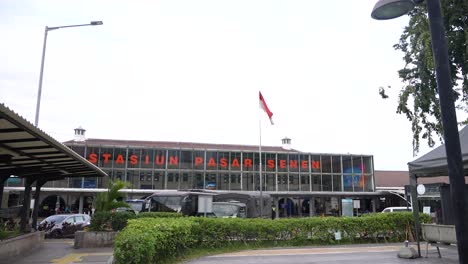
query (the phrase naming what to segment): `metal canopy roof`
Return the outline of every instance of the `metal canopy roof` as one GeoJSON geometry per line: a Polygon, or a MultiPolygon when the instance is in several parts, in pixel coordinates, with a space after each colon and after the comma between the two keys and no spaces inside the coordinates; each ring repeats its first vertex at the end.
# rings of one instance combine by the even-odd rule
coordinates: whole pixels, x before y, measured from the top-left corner
{"type": "Polygon", "coordinates": [[[0,176],[3,177],[14,175],[20,177],[37,177],[37,179],[52,180],[67,177],[95,177],[108,176],[105,172],[79,155],[68,147],[57,141],[2,104],[0,102],[0,176]]]}

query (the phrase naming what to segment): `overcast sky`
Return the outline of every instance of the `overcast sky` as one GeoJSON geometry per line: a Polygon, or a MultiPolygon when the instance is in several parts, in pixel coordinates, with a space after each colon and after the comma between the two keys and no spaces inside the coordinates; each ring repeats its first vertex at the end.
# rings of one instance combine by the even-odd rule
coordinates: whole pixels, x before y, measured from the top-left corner
{"type": "MultiPolygon", "coordinates": [[[[90,23],[94,20],[102,20],[105,25],[58,29],[48,33],[39,123],[42,130],[60,141],[73,140],[74,128],[84,127],[88,138],[124,139],[259,145],[259,123],[260,118],[262,145],[280,146],[282,137],[292,138],[292,148],[311,153],[369,154],[374,156],[375,169],[407,170],[407,163],[413,159],[411,126],[404,116],[396,114],[397,94],[402,85],[396,71],[404,66],[401,52],[392,49],[408,20],[407,16],[387,21],[375,21],[369,16],[376,0],[276,1],[237,0],[98,1],[1,0],[0,5],[0,101],[34,124],[45,25],[50,27],[90,23]],[[266,114],[260,111],[258,100],[259,89],[274,115],[275,126],[270,125],[266,114]],[[378,87],[392,85],[387,101],[380,98],[378,87]]],[[[423,141],[420,156],[430,150],[423,141]]]]}

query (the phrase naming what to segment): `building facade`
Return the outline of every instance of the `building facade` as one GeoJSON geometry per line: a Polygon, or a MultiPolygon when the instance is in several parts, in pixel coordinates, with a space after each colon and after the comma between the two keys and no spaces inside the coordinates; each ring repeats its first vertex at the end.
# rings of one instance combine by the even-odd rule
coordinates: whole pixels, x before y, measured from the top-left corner
{"type": "Polygon", "coordinates": [[[102,178],[95,177],[48,182],[43,188],[81,190],[87,191],[63,199],[64,205],[73,204],[81,204],[92,203],[93,196],[92,189],[106,189],[110,180],[121,180],[129,184],[131,198],[139,198],[144,195],[159,190],[174,190],[203,189],[242,192],[262,191],[277,198],[274,207],[280,208],[285,204],[289,204],[287,215],[313,214],[317,213],[326,214],[342,209],[342,198],[362,199],[360,208],[372,209],[370,196],[376,195],[373,160],[372,155],[332,154],[308,153],[290,149],[290,139],[283,139],[283,147],[261,146],[261,157],[259,146],[188,143],[177,142],[141,141],[99,139],[86,139],[82,127],[75,131],[75,140],[64,142],[64,144],[106,172],[110,176],[102,178]]]}

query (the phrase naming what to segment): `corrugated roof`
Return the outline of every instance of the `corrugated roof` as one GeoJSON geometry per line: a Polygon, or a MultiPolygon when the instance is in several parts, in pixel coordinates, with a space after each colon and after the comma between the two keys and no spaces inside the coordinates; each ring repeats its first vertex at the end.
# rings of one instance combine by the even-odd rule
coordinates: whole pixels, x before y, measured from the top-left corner
{"type": "Polygon", "coordinates": [[[0,175],[5,176],[13,175],[21,177],[44,177],[57,179],[65,177],[82,177],[107,176],[107,174],[97,167],[63,144],[57,141],[2,104],[0,104],[0,175]]]}
{"type": "MultiPolygon", "coordinates": [[[[376,183],[376,187],[403,187],[410,184],[409,181],[409,171],[393,171],[375,170],[374,175],[376,183]]],[[[441,183],[449,183],[449,178],[446,176],[439,176],[441,177],[418,178],[418,184],[441,183]]],[[[465,179],[468,183],[468,177],[465,177],[465,179]]]]}

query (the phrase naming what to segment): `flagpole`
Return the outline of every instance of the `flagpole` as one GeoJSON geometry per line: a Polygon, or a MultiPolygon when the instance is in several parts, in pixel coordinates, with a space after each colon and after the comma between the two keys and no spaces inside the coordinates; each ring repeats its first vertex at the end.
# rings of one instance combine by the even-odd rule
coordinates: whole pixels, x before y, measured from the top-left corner
{"type": "Polygon", "coordinates": [[[262,161],[261,140],[261,113],[259,110],[259,169],[260,187],[260,206],[261,216],[263,219],[263,200],[262,191],[263,187],[262,178],[262,161]]]}

